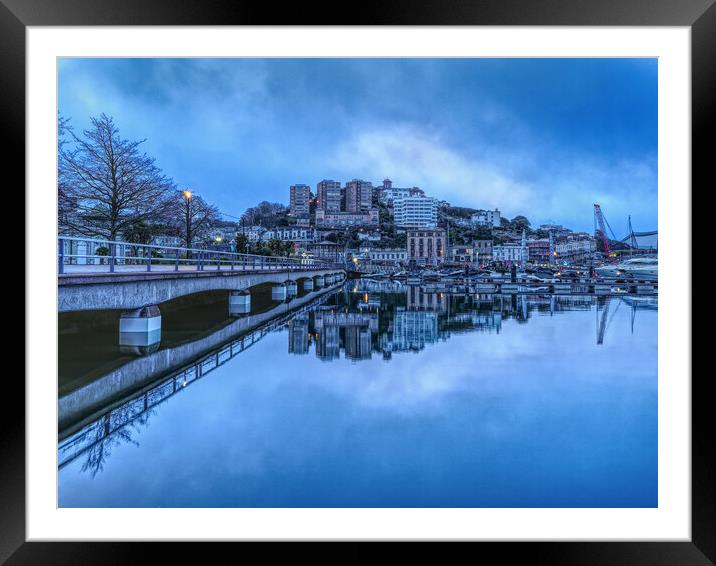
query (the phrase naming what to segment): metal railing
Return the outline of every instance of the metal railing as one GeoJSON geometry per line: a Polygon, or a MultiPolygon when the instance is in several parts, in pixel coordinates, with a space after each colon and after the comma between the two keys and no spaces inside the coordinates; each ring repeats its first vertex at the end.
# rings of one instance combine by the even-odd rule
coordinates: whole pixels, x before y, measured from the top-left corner
{"type": "Polygon", "coordinates": [[[73,273],[77,274],[103,272],[201,271],[293,271],[311,269],[343,269],[342,264],[320,258],[267,256],[239,253],[227,251],[146,244],[139,244],[101,239],[69,236],[58,236],[57,268],[58,274],[73,273]]]}

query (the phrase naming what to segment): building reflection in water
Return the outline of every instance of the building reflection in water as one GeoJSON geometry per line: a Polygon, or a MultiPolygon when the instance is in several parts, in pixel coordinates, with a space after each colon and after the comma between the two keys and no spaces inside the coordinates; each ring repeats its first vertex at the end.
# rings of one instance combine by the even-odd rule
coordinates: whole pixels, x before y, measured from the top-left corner
{"type": "Polygon", "coordinates": [[[458,294],[431,290],[417,286],[408,286],[393,282],[358,280],[347,284],[342,292],[335,295],[332,300],[313,311],[296,318],[288,325],[288,353],[307,355],[312,347],[319,360],[330,361],[342,357],[355,361],[371,359],[374,354],[389,360],[396,352],[421,352],[427,345],[449,338],[453,333],[472,332],[500,333],[503,321],[509,318],[526,323],[532,310],[553,312],[578,308],[592,308],[594,298],[590,297],[562,297],[531,295],[458,294]]]}
{"type": "Polygon", "coordinates": [[[590,310],[597,304],[597,311],[602,312],[610,301],[608,297],[556,295],[450,293],[431,290],[417,286],[408,286],[393,282],[358,280],[347,284],[343,292],[334,296],[333,300],[313,311],[295,319],[288,327],[289,353],[307,355],[313,347],[316,357],[328,361],[343,358],[355,361],[371,359],[374,353],[389,361],[396,352],[420,352],[429,344],[446,340],[453,334],[465,332],[501,333],[504,320],[511,319],[519,323],[526,323],[534,312],[553,315],[561,311],[590,310]]]}
{"type": "Polygon", "coordinates": [[[135,434],[146,425],[154,409],[185,387],[258,342],[269,333],[286,328],[288,337],[288,353],[307,356],[312,348],[316,356],[325,362],[343,358],[356,362],[379,356],[388,361],[395,354],[420,352],[431,345],[462,333],[501,333],[503,322],[510,319],[525,324],[535,312],[544,315],[556,315],[561,311],[594,310],[597,318],[597,344],[601,344],[617,309],[623,302],[631,311],[632,333],[637,310],[658,310],[657,298],[535,295],[504,295],[434,292],[426,289],[389,282],[359,280],[346,284],[341,291],[326,296],[296,312],[278,318],[235,340],[183,370],[164,379],[158,384],[121,404],[75,432],[70,433],[60,442],[58,458],[62,467],[83,454],[86,460],[82,469],[95,474],[100,471],[115,445],[126,443],[136,443],[135,434]]]}

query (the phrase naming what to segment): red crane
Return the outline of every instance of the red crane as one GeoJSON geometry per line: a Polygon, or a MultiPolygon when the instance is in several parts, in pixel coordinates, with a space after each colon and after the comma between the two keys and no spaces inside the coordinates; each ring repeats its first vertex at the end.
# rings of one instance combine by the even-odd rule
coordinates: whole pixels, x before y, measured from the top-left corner
{"type": "Polygon", "coordinates": [[[609,240],[606,229],[608,227],[613,239],[616,240],[612,230],[603,214],[599,204],[595,203],[594,208],[595,237],[601,239],[604,249],[605,256],[609,256],[610,252],[609,240]]]}

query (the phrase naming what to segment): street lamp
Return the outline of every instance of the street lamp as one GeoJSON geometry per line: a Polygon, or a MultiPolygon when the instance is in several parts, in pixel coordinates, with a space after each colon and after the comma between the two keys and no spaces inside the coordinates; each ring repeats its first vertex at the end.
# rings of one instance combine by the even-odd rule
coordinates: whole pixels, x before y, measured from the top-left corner
{"type": "Polygon", "coordinates": [[[190,256],[190,252],[188,250],[191,246],[191,212],[190,210],[191,206],[192,192],[189,190],[183,190],[183,196],[186,201],[185,212],[186,241],[187,251],[187,258],[191,257],[190,256]]]}

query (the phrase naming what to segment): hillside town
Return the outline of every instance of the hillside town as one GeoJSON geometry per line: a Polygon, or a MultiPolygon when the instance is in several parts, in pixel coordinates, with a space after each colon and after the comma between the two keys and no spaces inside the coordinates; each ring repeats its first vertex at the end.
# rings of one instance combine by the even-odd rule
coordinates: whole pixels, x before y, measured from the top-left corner
{"type": "MultiPolygon", "coordinates": [[[[344,183],[334,180],[324,179],[315,184],[315,191],[307,184],[294,184],[289,187],[289,205],[286,210],[274,205],[272,214],[260,216],[261,222],[246,224],[252,215],[247,213],[235,227],[238,251],[253,251],[275,240],[290,246],[290,253],[298,256],[328,259],[361,269],[380,268],[415,268],[447,265],[506,266],[580,261],[592,255],[597,249],[597,243],[592,235],[554,224],[544,224],[534,229],[523,215],[507,221],[497,209],[491,210],[456,207],[430,196],[420,187],[397,187],[386,177],[379,185],[359,178],[344,183]]],[[[216,233],[223,240],[231,239],[229,233],[216,233]]]]}
{"type": "MultiPolygon", "coordinates": [[[[77,136],[68,120],[60,118],[58,156],[58,223],[63,256],[76,264],[114,254],[131,260],[132,254],[145,254],[141,246],[153,246],[151,253],[156,258],[177,253],[177,248],[290,258],[302,261],[321,260],[339,264],[350,271],[385,273],[440,268],[504,270],[532,266],[556,267],[597,263],[618,251],[638,248],[637,243],[614,237],[598,204],[594,204],[595,234],[575,231],[561,224],[549,223],[533,226],[525,215],[505,218],[499,209],[456,206],[435,197],[419,186],[398,187],[388,177],[377,183],[357,178],[346,181],[325,178],[312,185],[301,183],[289,185],[285,203],[262,201],[237,216],[225,213],[203,198],[200,190],[179,187],[157,167],[152,157],[138,153],[139,143],[122,139],[112,118],[104,115],[92,119],[92,128],[77,136]],[[113,177],[111,172],[131,164],[134,180],[113,177]]],[[[185,259],[195,252],[185,251],[185,259]]]]}
{"type": "MultiPolygon", "coordinates": [[[[190,190],[181,191],[181,197],[188,211],[193,205],[201,208],[206,218],[201,225],[182,230],[167,228],[161,234],[148,222],[144,243],[136,240],[144,235],[134,226],[115,236],[116,240],[170,247],[189,246],[260,255],[277,255],[328,260],[361,270],[376,268],[414,268],[459,265],[500,268],[530,264],[542,265],[581,261],[592,256],[597,249],[597,240],[590,234],[574,231],[559,224],[543,224],[534,228],[524,215],[507,220],[497,208],[491,210],[450,206],[448,202],[430,196],[420,187],[396,187],[388,177],[379,184],[357,178],[346,182],[324,179],[315,184],[315,191],[308,184],[294,184],[289,187],[288,204],[263,202],[245,212],[238,220],[226,220],[220,212],[197,200],[190,190]]],[[[71,235],[81,234],[61,218],[59,232],[71,235]]],[[[82,241],[73,244],[82,247],[82,241]]]]}

